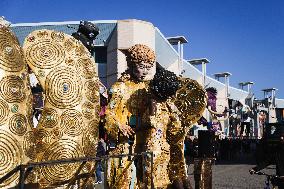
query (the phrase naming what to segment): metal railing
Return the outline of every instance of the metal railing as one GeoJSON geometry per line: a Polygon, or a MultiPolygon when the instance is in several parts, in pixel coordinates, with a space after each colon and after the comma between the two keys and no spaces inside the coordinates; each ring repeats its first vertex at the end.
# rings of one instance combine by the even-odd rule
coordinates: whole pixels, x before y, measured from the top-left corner
{"type": "Polygon", "coordinates": [[[60,182],[55,183],[51,186],[60,186],[68,184],[66,189],[69,189],[76,185],[76,181],[78,183],[83,189],[90,177],[94,177],[94,174],[96,165],[87,173],[80,174],[82,169],[87,162],[93,162],[95,163],[99,161],[104,161],[106,167],[104,173],[104,188],[108,188],[107,178],[108,171],[107,173],[108,168],[107,167],[108,163],[107,161],[112,158],[133,157],[132,162],[136,158],[140,156],[142,157],[142,165],[144,165],[145,158],[143,157],[150,155],[150,161],[151,182],[153,179],[153,152],[142,152],[144,153],[123,154],[113,155],[109,155],[98,157],[88,157],[74,158],[57,160],[53,160],[41,162],[35,162],[24,164],[19,165],[12,170],[1,178],[0,179],[0,184],[4,183],[3,182],[19,172],[19,184],[14,188],[25,189],[25,181],[31,172],[37,167],[52,166],[57,165],[77,163],[81,163],[79,167],[71,179],[60,182]],[[85,179],[83,184],[80,185],[80,179],[85,179]]]}

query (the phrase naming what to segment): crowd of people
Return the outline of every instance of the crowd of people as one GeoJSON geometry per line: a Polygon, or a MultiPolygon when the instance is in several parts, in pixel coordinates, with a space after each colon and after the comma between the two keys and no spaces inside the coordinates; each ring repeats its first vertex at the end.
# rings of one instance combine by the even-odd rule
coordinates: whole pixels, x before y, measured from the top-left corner
{"type": "MultiPolygon", "coordinates": [[[[243,138],[245,139],[237,138],[233,139],[231,138],[227,138],[223,139],[215,138],[213,141],[212,145],[214,149],[214,156],[216,159],[216,163],[228,162],[232,162],[232,163],[236,162],[243,163],[247,162],[248,163],[253,163],[255,162],[254,158],[256,147],[258,140],[256,139],[249,139],[243,138]]],[[[193,163],[195,158],[199,157],[198,156],[198,141],[197,137],[187,136],[185,142],[185,155],[186,161],[188,165],[193,163]]]]}

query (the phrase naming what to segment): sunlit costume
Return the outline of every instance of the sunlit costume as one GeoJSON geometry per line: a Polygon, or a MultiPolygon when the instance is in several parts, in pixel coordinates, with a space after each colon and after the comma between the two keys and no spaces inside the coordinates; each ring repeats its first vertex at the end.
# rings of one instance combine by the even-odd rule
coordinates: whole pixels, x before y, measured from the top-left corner
{"type": "MultiPolygon", "coordinates": [[[[149,109],[143,121],[142,118],[142,128],[136,129],[137,142],[136,149],[137,152],[152,151],[154,155],[153,170],[153,182],[152,184],[154,188],[191,188],[187,175],[186,166],[184,156],[184,141],[187,132],[194,122],[196,122],[200,117],[205,108],[206,102],[206,96],[205,92],[197,82],[193,80],[185,78],[179,78],[173,73],[157,65],[157,71],[153,80],[150,81],[148,93],[150,103],[145,103],[147,100],[143,102],[149,109]],[[139,149],[139,141],[144,145],[144,149],[139,149]]],[[[146,178],[147,188],[150,188],[150,174],[146,174],[146,178]]],[[[146,170],[150,170],[150,161],[147,161],[148,165],[146,170]]],[[[138,186],[141,188],[145,187],[143,184],[138,186]]],[[[137,179],[142,177],[138,174],[137,179]]],[[[136,172],[141,173],[141,169],[136,172]]]]}
{"type": "Polygon", "coordinates": [[[141,116],[141,125],[137,126],[135,131],[136,137],[136,145],[135,152],[139,153],[147,151],[153,152],[153,171],[151,168],[151,162],[149,157],[143,166],[142,162],[140,158],[137,164],[137,188],[155,188],[168,188],[175,178],[174,168],[174,155],[174,147],[175,143],[173,141],[176,136],[182,129],[181,123],[179,117],[180,113],[174,104],[172,98],[180,87],[180,83],[176,75],[158,66],[154,79],[150,81],[149,88],[146,94],[142,95],[146,97],[143,102],[146,109],[141,116]],[[143,172],[145,172],[145,176],[143,177],[143,172]]]}
{"type": "MultiPolygon", "coordinates": [[[[125,154],[133,151],[137,153],[148,151],[153,151],[154,155],[153,174],[153,183],[150,174],[150,160],[146,161],[146,173],[140,161],[136,164],[137,168],[137,177],[136,188],[150,188],[151,184],[155,188],[166,188],[170,187],[175,183],[182,183],[186,182],[186,175],[183,144],[187,130],[193,123],[199,119],[205,108],[206,102],[206,95],[203,89],[196,81],[189,79],[178,78],[180,85],[175,89],[172,97],[168,96],[161,101],[156,103],[154,114],[152,103],[155,99],[149,90],[147,82],[138,82],[133,76],[130,69],[114,84],[111,90],[113,95],[108,107],[106,128],[113,139],[117,140],[117,148],[110,154],[125,154]],[[122,125],[127,125],[135,128],[134,143],[130,146],[128,138],[122,134],[122,125]]],[[[110,188],[129,188],[132,174],[131,171],[131,165],[132,161],[128,161],[128,157],[121,160],[117,159],[113,161],[109,173],[110,188]]],[[[137,52],[132,48],[128,56],[139,57],[137,52]]],[[[145,55],[144,61],[142,58],[133,62],[129,61],[128,64],[132,64],[136,62],[148,62],[145,55]]],[[[160,82],[161,85],[166,82],[160,82]]]]}
{"type": "Polygon", "coordinates": [[[179,78],[181,84],[179,89],[178,89],[174,98],[174,103],[180,112],[179,118],[182,126],[180,130],[175,131],[175,134],[170,135],[171,139],[169,142],[171,146],[171,159],[170,163],[172,178],[172,183],[174,188],[181,188],[183,187],[187,189],[191,187],[187,175],[186,165],[184,155],[184,144],[185,138],[189,130],[193,125],[195,123],[199,120],[206,107],[207,97],[206,93],[201,85],[195,80],[187,78],[179,78]]]}
{"type": "MultiPolygon", "coordinates": [[[[25,139],[28,153],[35,158],[37,162],[52,160],[90,156],[95,156],[98,139],[99,105],[99,83],[95,69],[95,63],[89,51],[81,42],[66,34],[50,30],[38,30],[29,34],[26,38],[23,46],[26,62],[35,74],[44,92],[45,99],[43,111],[35,135],[29,134],[25,139]]],[[[38,176],[38,182],[44,187],[46,186],[55,188],[52,184],[72,179],[80,164],[66,164],[62,165],[41,167],[38,176]]],[[[79,173],[90,171],[94,165],[88,164],[79,173]]]]}
{"type": "MultiPolygon", "coordinates": [[[[16,37],[7,27],[8,22],[0,18],[0,137],[0,178],[19,165],[34,161],[43,161],[90,156],[95,156],[98,137],[99,89],[99,81],[96,75],[94,61],[89,51],[79,41],[72,37],[63,33],[49,30],[40,30],[32,32],[26,39],[22,50],[16,37]],[[32,119],[32,98],[27,67],[27,62],[28,64],[37,77],[45,94],[45,104],[38,128],[33,130],[32,119]]],[[[40,183],[42,187],[48,186],[54,189],[53,183],[70,180],[79,166],[75,164],[66,164],[64,165],[44,167],[35,170],[26,178],[26,183],[40,183]]],[[[19,173],[16,173],[4,181],[0,186],[2,188],[9,188],[18,184],[19,173]]],[[[91,163],[86,165],[80,173],[90,171],[93,167],[91,163]]],[[[90,22],[84,23],[91,27],[90,22]]]]}
{"type": "MultiPolygon", "coordinates": [[[[31,90],[29,84],[29,79],[22,49],[19,44],[18,40],[8,27],[8,23],[1,18],[0,19],[0,178],[9,172],[17,166],[28,162],[35,157],[29,152],[29,146],[26,142],[26,139],[32,131],[32,99],[31,90]]],[[[16,185],[20,174],[15,174],[0,185],[0,188],[9,188],[16,185]]]]}
{"type": "MultiPolygon", "coordinates": [[[[135,147],[136,141],[131,145],[128,138],[122,133],[121,128],[125,125],[130,127],[130,118],[133,113],[132,120],[133,118],[134,122],[138,121],[140,112],[136,112],[132,112],[132,110],[137,110],[138,106],[140,106],[143,101],[145,97],[137,93],[137,91],[143,91],[147,89],[147,84],[143,81],[139,81],[139,79],[134,75],[134,71],[137,67],[142,66],[149,65],[149,67],[153,67],[155,63],[156,59],[154,52],[148,47],[144,45],[137,44],[127,50],[126,55],[129,69],[124,73],[122,75],[120,79],[114,84],[110,90],[112,97],[109,103],[108,108],[106,112],[106,130],[108,131],[110,138],[116,142],[116,147],[114,151],[110,152],[110,154],[127,154],[134,151],[133,150],[135,147]]],[[[127,157],[119,159],[113,159],[110,169],[109,174],[109,187],[112,188],[124,189],[128,189],[130,184],[132,175],[131,168],[132,161],[129,161],[127,157]]],[[[147,69],[146,67],[141,69],[147,69]]]]}

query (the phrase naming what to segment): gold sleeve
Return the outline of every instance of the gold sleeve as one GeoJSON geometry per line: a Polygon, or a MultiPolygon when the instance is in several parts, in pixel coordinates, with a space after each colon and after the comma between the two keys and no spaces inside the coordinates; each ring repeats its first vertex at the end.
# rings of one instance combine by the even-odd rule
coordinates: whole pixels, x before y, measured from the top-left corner
{"type": "Polygon", "coordinates": [[[124,124],[127,124],[127,119],[126,106],[123,97],[124,95],[123,84],[122,82],[118,82],[114,84],[110,90],[111,94],[112,92],[112,97],[107,107],[106,114],[106,121],[105,128],[107,132],[112,139],[117,139],[119,131],[119,127],[124,124]]]}
{"type": "Polygon", "coordinates": [[[186,133],[186,129],[183,127],[179,117],[181,113],[173,103],[167,103],[170,115],[170,122],[168,126],[167,132],[167,140],[170,145],[170,151],[169,172],[169,178],[171,182],[178,180],[182,181],[182,180],[186,179],[186,168],[184,158],[184,141],[186,133]]]}
{"type": "Polygon", "coordinates": [[[169,110],[168,109],[170,116],[170,121],[168,125],[167,132],[168,130],[168,142],[171,144],[175,144],[179,142],[183,139],[184,133],[184,128],[181,122],[180,117],[181,112],[179,111],[175,105],[175,104],[167,102],[167,106],[169,110]]]}

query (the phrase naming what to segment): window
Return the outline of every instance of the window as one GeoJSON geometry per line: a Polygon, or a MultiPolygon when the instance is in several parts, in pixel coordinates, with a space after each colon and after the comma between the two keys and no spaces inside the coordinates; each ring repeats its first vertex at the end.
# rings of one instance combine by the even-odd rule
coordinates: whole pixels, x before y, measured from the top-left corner
{"type": "Polygon", "coordinates": [[[95,62],[98,63],[107,63],[107,47],[96,47],[94,52],[95,62]]]}

